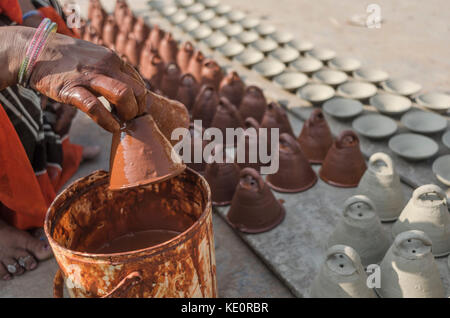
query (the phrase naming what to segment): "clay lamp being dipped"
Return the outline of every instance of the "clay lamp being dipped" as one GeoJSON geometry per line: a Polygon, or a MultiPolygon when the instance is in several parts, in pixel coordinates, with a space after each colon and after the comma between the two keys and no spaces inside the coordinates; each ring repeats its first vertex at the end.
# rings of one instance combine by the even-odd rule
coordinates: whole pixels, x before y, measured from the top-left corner
{"type": "MultiPolygon", "coordinates": [[[[167,125],[171,125],[170,121],[160,124],[161,130],[154,119],[152,115],[147,113],[125,122],[121,122],[121,126],[120,130],[113,134],[111,149],[110,166],[110,190],[117,190],[141,186],[144,185],[158,183],[173,177],[184,171],[186,167],[172,147],[172,145],[162,132],[167,129],[161,126],[167,125]]],[[[153,103],[170,102],[154,95],[152,99],[149,91],[147,99],[147,103],[152,103],[148,109],[150,111],[153,106],[153,103]]],[[[156,109],[155,115],[161,118],[161,115],[156,109]]]]}
{"type": "Polygon", "coordinates": [[[276,199],[270,189],[256,170],[250,168],[246,168],[240,171],[240,179],[235,191],[230,208],[227,215],[227,221],[235,228],[244,233],[261,233],[271,230],[283,221],[285,214],[285,210],[281,202],[276,199]]]}
{"type": "Polygon", "coordinates": [[[310,117],[305,123],[299,136],[297,139],[303,152],[311,164],[312,163],[322,163],[329,149],[333,143],[333,138],[329,127],[321,110],[316,108],[312,113],[310,117]]]}
{"type": "Polygon", "coordinates": [[[329,150],[322,164],[319,174],[322,180],[334,186],[343,187],[356,187],[367,168],[365,161],[360,149],[359,140],[356,134],[350,130],[342,132],[338,138],[334,142],[332,146],[329,150]]]}

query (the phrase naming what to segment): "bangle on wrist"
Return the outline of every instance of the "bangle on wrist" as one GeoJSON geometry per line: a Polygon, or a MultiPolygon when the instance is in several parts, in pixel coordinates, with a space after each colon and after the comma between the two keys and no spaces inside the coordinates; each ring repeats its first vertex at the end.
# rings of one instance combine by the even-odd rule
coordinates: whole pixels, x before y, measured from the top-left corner
{"type": "Polygon", "coordinates": [[[23,86],[27,86],[33,69],[38,58],[44,49],[47,42],[49,38],[52,34],[56,32],[57,25],[49,19],[45,17],[41,22],[28,46],[25,57],[21,64],[19,71],[18,78],[18,83],[23,86]]]}
{"type": "Polygon", "coordinates": [[[36,10],[32,10],[27,12],[23,15],[22,19],[24,20],[32,16],[38,15],[39,16],[42,18],[44,18],[44,17],[40,11],[36,10]]]}

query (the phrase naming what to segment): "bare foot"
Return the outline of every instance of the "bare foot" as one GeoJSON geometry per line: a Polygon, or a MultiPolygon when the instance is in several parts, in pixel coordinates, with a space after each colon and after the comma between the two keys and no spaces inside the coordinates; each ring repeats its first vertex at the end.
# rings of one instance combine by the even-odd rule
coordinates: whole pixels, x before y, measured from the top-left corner
{"type": "Polygon", "coordinates": [[[97,145],[93,146],[85,146],[83,147],[82,160],[85,161],[92,160],[96,158],[100,153],[101,148],[97,145]]]}
{"type": "Polygon", "coordinates": [[[35,238],[27,232],[19,230],[7,224],[0,220],[0,279],[9,280],[16,276],[21,275],[26,271],[32,270],[36,268],[39,261],[47,259],[52,256],[52,252],[50,246],[44,241],[35,238]]]}

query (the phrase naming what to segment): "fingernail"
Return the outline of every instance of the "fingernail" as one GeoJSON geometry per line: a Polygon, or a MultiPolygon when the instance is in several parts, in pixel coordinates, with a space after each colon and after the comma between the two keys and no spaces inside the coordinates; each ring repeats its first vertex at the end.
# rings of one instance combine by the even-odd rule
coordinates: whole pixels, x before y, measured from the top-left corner
{"type": "Polygon", "coordinates": [[[11,275],[8,274],[3,276],[3,280],[7,280],[6,281],[11,279],[11,275]]]}

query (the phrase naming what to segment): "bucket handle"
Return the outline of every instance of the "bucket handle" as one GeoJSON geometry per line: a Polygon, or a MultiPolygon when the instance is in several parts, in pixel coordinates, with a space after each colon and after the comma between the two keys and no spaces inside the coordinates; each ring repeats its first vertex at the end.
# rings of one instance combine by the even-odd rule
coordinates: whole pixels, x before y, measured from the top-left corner
{"type": "MultiPolygon", "coordinates": [[[[134,271],[128,275],[118,283],[116,287],[115,287],[107,294],[100,298],[116,298],[120,297],[123,293],[133,286],[138,284],[142,281],[142,277],[139,271],[134,271]]],[[[54,298],[63,298],[64,292],[63,294],[64,279],[64,275],[59,267],[54,277],[53,288],[54,298]]]]}
{"type": "Polygon", "coordinates": [[[381,161],[386,164],[386,165],[393,174],[394,172],[394,164],[391,157],[385,153],[379,152],[372,155],[369,160],[369,166],[374,166],[374,165],[377,161],[381,161]]]}
{"type": "Polygon", "coordinates": [[[429,185],[424,185],[418,188],[414,191],[412,196],[415,201],[419,201],[420,196],[425,195],[423,194],[433,193],[439,196],[439,198],[443,201],[443,205],[446,205],[447,203],[446,199],[446,195],[440,187],[436,185],[432,184],[427,184],[429,185]]]}

